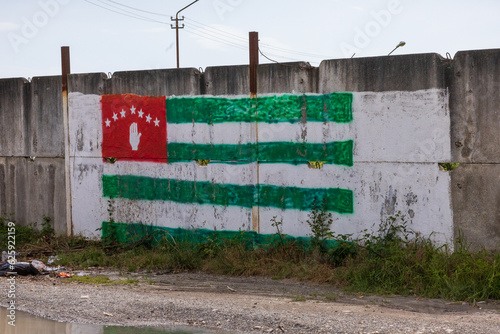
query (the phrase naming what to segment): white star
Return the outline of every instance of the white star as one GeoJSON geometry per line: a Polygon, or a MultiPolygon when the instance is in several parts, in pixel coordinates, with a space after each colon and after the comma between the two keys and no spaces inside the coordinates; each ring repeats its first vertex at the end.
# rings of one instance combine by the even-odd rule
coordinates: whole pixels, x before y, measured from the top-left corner
{"type": "Polygon", "coordinates": [[[116,122],[118,119],[117,114],[115,113],[113,113],[113,117],[112,117],[116,122]]]}
{"type": "Polygon", "coordinates": [[[105,124],[106,122],[106,127],[110,127],[110,125],[111,121],[108,119],[106,119],[105,124]]]}
{"type": "Polygon", "coordinates": [[[159,122],[161,121],[156,118],[154,122],[156,127],[157,125],[159,128],[159,122]]]}
{"type": "Polygon", "coordinates": [[[126,114],[126,113],[122,108],[122,111],[120,113],[122,118],[125,118],[126,114]]]}
{"type": "Polygon", "coordinates": [[[142,110],[142,109],[138,112],[138,116],[141,118],[143,118],[143,114],[144,114],[142,110]]]}
{"type": "Polygon", "coordinates": [[[131,114],[135,114],[136,109],[133,105],[131,109],[130,108],[131,114]]]}
{"type": "Polygon", "coordinates": [[[150,122],[152,118],[151,119],[150,114],[148,114],[146,118],[146,122],[150,123],[150,122]]]}

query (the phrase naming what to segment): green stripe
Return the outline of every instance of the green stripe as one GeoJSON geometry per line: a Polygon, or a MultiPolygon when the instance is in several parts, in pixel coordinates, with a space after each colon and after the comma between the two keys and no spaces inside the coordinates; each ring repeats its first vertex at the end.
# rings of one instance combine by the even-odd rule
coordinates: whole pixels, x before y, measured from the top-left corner
{"type": "MultiPolygon", "coordinates": [[[[174,228],[136,223],[127,223],[109,222],[103,221],[101,227],[102,238],[114,240],[121,244],[126,243],[135,243],[144,240],[150,240],[153,245],[161,244],[162,241],[174,239],[177,242],[185,242],[195,244],[202,244],[208,242],[222,242],[232,240],[238,240],[248,249],[273,244],[280,242],[282,237],[285,242],[292,242],[296,245],[307,249],[311,247],[311,237],[293,237],[288,235],[266,234],[261,234],[251,231],[233,231],[229,230],[219,231],[207,229],[196,228],[190,229],[174,228]]],[[[324,243],[327,249],[336,247],[339,243],[337,240],[325,240],[324,243]]]]}
{"type": "Polygon", "coordinates": [[[294,123],[302,121],[319,122],[324,122],[328,121],[342,123],[346,123],[352,121],[352,103],[353,97],[352,93],[333,93],[321,95],[289,95],[234,99],[214,97],[198,97],[194,98],[184,97],[167,98],[166,102],[167,116],[168,123],[205,123],[209,124],[227,122],[263,122],[267,123],[286,122],[294,123]]]}
{"type": "Polygon", "coordinates": [[[324,161],[327,163],[350,166],[353,166],[353,140],[317,144],[284,142],[264,142],[256,144],[250,143],[238,145],[222,144],[213,145],[209,144],[168,143],[167,149],[169,162],[175,162],[195,160],[199,159],[226,162],[242,161],[251,162],[258,161],[264,163],[284,163],[301,164],[310,161],[324,161]]]}
{"type": "Polygon", "coordinates": [[[259,185],[258,187],[251,185],[218,184],[206,181],[201,182],[172,179],[165,179],[128,175],[104,175],[102,179],[103,185],[103,196],[111,198],[123,198],[135,200],[155,200],[228,206],[237,206],[250,208],[256,205],[264,207],[274,207],[284,209],[297,209],[307,211],[311,211],[315,199],[326,203],[325,210],[330,211],[341,213],[353,213],[353,192],[347,189],[333,188],[314,188],[282,187],[270,185],[259,185]]]}

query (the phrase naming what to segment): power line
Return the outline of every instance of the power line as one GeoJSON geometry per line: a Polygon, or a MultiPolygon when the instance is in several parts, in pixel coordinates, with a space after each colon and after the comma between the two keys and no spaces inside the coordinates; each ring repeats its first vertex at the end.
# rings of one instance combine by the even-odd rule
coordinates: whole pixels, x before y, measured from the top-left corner
{"type": "MultiPolygon", "coordinates": [[[[132,13],[129,11],[125,11],[131,14],[128,14],[118,11],[112,9],[87,0],[83,0],[88,3],[106,10],[113,12],[113,13],[149,22],[154,22],[162,24],[168,25],[168,23],[160,21],[140,15],[132,13]]],[[[242,49],[247,50],[247,48],[243,46],[227,40],[221,38],[208,33],[202,32],[196,32],[186,29],[186,33],[187,32],[194,35],[217,42],[230,46],[242,49]]],[[[109,4],[105,4],[112,7],[118,9],[117,7],[109,4]]],[[[98,1],[102,3],[102,0],[96,0],[98,1]]],[[[124,11],[123,8],[118,10],[124,11]]]]}
{"type": "MultiPolygon", "coordinates": [[[[216,37],[209,37],[205,35],[203,35],[203,32],[197,31],[191,31],[191,29],[189,28],[187,28],[184,30],[188,33],[207,39],[223,44],[237,48],[244,50],[248,50],[248,47],[243,46],[238,44],[226,41],[216,37]]],[[[208,36],[212,36],[214,35],[210,35],[208,36]]]]}
{"type": "MultiPolygon", "coordinates": [[[[237,44],[244,42],[246,46],[247,38],[210,26],[190,18],[185,18],[195,26],[208,30],[209,32],[201,32],[195,33],[192,31],[189,32],[200,37],[232,46],[238,45],[241,49],[241,44],[237,44]],[[213,35],[212,32],[224,35],[223,37],[213,35]],[[202,35],[203,34],[208,35],[209,37],[202,35]]],[[[101,0],[96,0],[118,10],[131,14],[131,15],[116,11],[112,9],[98,5],[87,0],[85,1],[94,5],[113,12],[122,15],[150,22],[154,22],[162,24],[168,24],[168,23],[160,21],[144,16],[140,15],[105,2],[101,0]]],[[[299,51],[278,47],[265,43],[260,43],[267,48],[280,52],[295,55],[323,59],[329,58],[329,56],[299,51]]],[[[169,15],[161,14],[122,4],[113,0],[105,0],[107,1],[130,9],[148,14],[165,17],[169,15]]],[[[284,59],[295,60],[295,59],[274,54],[276,56],[284,59]]]]}
{"type": "MultiPolygon", "coordinates": [[[[282,56],[275,54],[267,52],[267,54],[272,56],[277,57],[288,60],[295,61],[304,61],[302,60],[296,59],[283,56],[282,56]]],[[[273,60],[269,58],[264,54],[263,53],[259,47],[259,51],[263,57],[264,56],[267,59],[273,62],[280,63],[277,61],[273,60]]]]}
{"type": "MultiPolygon", "coordinates": [[[[268,48],[278,50],[287,53],[300,55],[323,59],[328,58],[331,56],[309,53],[300,51],[296,51],[288,49],[278,47],[264,43],[260,43],[260,44],[265,46],[268,48]]],[[[213,27],[192,19],[186,17],[186,20],[191,21],[196,26],[197,26],[212,30],[223,34],[234,37],[234,38],[242,41],[247,42],[247,38],[236,35],[213,27]]]]}
{"type": "MultiPolygon", "coordinates": [[[[186,18],[194,25],[209,31],[193,31],[190,27],[186,27],[186,32],[197,36],[229,46],[245,50],[249,49],[246,43],[248,39],[220,29],[215,28],[192,19],[186,18]],[[219,35],[212,34],[212,31],[219,34],[219,35]],[[220,34],[224,35],[221,38],[220,34]]],[[[169,23],[160,21],[149,17],[137,14],[131,11],[120,8],[112,4],[113,3],[139,12],[166,17],[167,15],[155,13],[138,8],[122,4],[116,1],[110,0],[105,1],[111,2],[107,3],[102,0],[96,0],[112,8],[110,8],[97,4],[88,0],[84,0],[85,2],[120,15],[121,15],[144,21],[168,25],[169,23]]],[[[324,59],[329,57],[305,52],[295,51],[270,45],[265,43],[260,43],[270,49],[284,53],[324,59]]],[[[297,61],[303,61],[297,59],[275,54],[267,52],[268,55],[288,60],[297,61]]],[[[264,55],[259,48],[259,52],[267,59],[273,62],[280,63],[264,55]]]]}
{"type": "MultiPolygon", "coordinates": [[[[154,22],[162,24],[167,24],[169,23],[159,21],[132,13],[131,14],[133,15],[126,14],[122,12],[119,12],[110,8],[102,6],[98,4],[92,2],[88,0],[83,0],[86,2],[93,5],[112,12],[117,14],[145,21],[150,22],[154,22]]],[[[103,1],[99,0],[97,0],[101,2],[103,1]]]]}
{"type": "MultiPolygon", "coordinates": [[[[268,60],[274,63],[276,63],[283,66],[290,67],[297,67],[300,69],[309,69],[311,68],[310,64],[309,66],[296,65],[284,64],[280,62],[270,58],[265,54],[262,52],[260,48],[258,50],[261,55],[268,60]]],[[[269,54],[272,55],[274,54],[269,54]]],[[[276,56],[275,54],[274,56],[276,56]]],[[[296,61],[298,61],[297,59],[296,61]]]]}
{"type": "MultiPolygon", "coordinates": [[[[201,30],[196,30],[199,34],[203,34],[209,36],[218,41],[219,41],[235,45],[247,48],[249,46],[245,43],[243,43],[243,44],[229,40],[225,39],[225,38],[214,35],[209,32],[208,32],[201,30]]],[[[190,27],[185,27],[188,29],[193,29],[190,27]]]]}
{"type": "Polygon", "coordinates": [[[202,28],[213,30],[216,32],[222,33],[226,35],[231,36],[235,38],[244,42],[248,42],[248,38],[242,37],[213,27],[202,23],[192,19],[186,17],[186,20],[191,21],[192,21],[193,24],[202,28]]]}
{"type": "Polygon", "coordinates": [[[116,1],[111,0],[107,0],[107,1],[124,7],[138,11],[149,14],[154,15],[165,17],[170,17],[170,15],[162,14],[157,13],[141,9],[123,4],[116,1]]]}

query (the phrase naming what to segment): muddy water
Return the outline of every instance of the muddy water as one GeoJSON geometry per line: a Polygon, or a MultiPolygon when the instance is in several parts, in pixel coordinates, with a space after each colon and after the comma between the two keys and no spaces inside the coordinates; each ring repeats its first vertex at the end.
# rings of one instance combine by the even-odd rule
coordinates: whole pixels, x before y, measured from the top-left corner
{"type": "Polygon", "coordinates": [[[34,316],[28,313],[15,310],[15,326],[9,325],[9,321],[11,321],[8,317],[9,313],[7,309],[0,307],[0,333],[5,334],[168,334],[216,334],[216,332],[204,331],[192,329],[180,328],[171,329],[149,328],[126,327],[106,326],[63,323],[54,321],[34,316]]]}

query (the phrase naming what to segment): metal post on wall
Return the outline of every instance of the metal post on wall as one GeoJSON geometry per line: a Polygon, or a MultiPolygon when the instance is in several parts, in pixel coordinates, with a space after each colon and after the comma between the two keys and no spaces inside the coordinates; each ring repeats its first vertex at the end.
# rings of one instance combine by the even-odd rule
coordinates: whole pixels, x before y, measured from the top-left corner
{"type": "Polygon", "coordinates": [[[62,91],[63,113],[64,140],[65,152],[64,156],[65,160],[65,177],[66,199],[66,217],[67,235],[71,237],[73,233],[72,214],[71,182],[70,165],[70,150],[69,129],[68,84],[68,75],[71,73],[70,68],[70,50],[68,46],[62,46],[61,49],[62,81],[62,91]]]}
{"type": "Polygon", "coordinates": [[[249,60],[250,66],[249,70],[250,82],[250,97],[257,97],[257,66],[259,63],[259,53],[258,36],[258,32],[249,32],[249,60]]]}
{"type": "MultiPolygon", "coordinates": [[[[255,141],[258,150],[258,124],[257,111],[258,113],[257,104],[257,66],[259,63],[259,55],[258,32],[249,32],[249,70],[250,92],[250,98],[254,99],[255,115],[255,141]]],[[[260,233],[260,217],[259,202],[252,206],[252,230],[257,233],[260,233]]],[[[258,157],[256,160],[256,167],[255,179],[257,195],[258,200],[260,197],[259,191],[260,177],[260,163],[259,165],[258,157]]],[[[257,153],[257,157],[260,155],[257,153]]]]}

